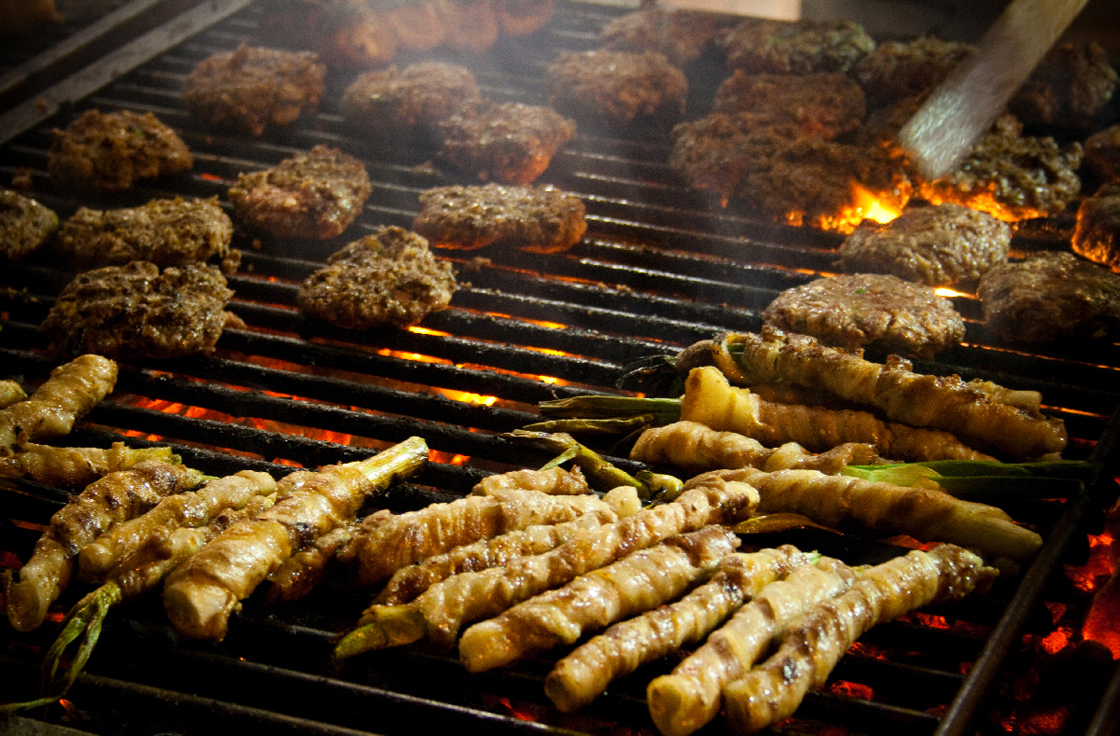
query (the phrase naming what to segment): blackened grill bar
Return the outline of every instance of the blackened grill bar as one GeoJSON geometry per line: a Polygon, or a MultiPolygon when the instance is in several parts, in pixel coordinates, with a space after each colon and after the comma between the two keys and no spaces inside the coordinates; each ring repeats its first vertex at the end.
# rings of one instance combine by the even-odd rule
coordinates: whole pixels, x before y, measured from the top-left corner
{"type": "MultiPolygon", "coordinates": [[[[758,330],[760,310],[780,291],[831,271],[840,235],[760,221],[742,206],[688,190],[669,172],[664,131],[631,131],[616,137],[585,131],[556,159],[544,178],[580,196],[588,206],[589,233],[565,254],[439,250],[455,263],[463,283],[449,310],[427,317],[420,330],[349,332],[313,322],[296,311],[295,285],[341,245],[381,224],[410,226],[420,191],[446,181],[421,164],[436,152],[371,143],[336,115],[341,86],[335,79],[318,116],[252,142],[204,128],[177,101],[183,76],[208,54],[266,40],[267,3],[258,1],[226,18],[232,3],[216,3],[213,23],[200,21],[201,5],[189,13],[198,28],[177,46],[149,49],[151,60],[115,80],[77,94],[76,108],[152,110],[182,134],[196,156],[195,172],[136,191],[135,197],[223,196],[239,172],[263,168],[322,142],[362,158],[375,184],[366,212],[344,237],[323,243],[235,242],[246,251],[230,307],[249,327],[225,332],[212,358],[124,363],[115,395],[92,412],[66,443],[104,447],[123,436],[133,445],[170,444],[188,464],[215,475],[255,468],[281,476],[292,469],[360,459],[376,448],[419,433],[441,459],[378,501],[396,511],[462,496],[486,472],[539,465],[551,458],[501,435],[537,418],[533,408],[541,400],[614,390],[636,359],[668,354],[721,331],[758,330]],[[492,405],[449,398],[452,391],[494,398],[492,405]]],[[[644,702],[645,682],[673,665],[663,661],[616,683],[606,695],[572,717],[551,709],[542,682],[556,656],[551,652],[484,675],[469,675],[452,655],[415,648],[378,653],[331,667],[332,635],[351,626],[368,598],[337,583],[303,601],[278,606],[251,598],[220,646],[187,643],[173,633],[155,596],[110,615],[99,649],[63,705],[37,715],[102,733],[150,733],[208,728],[250,729],[303,734],[410,733],[418,728],[508,734],[653,733],[644,702]]],[[[1025,641],[1052,633],[1055,623],[1047,604],[1078,605],[1062,566],[1082,564],[1117,462],[1113,408],[1120,402],[1118,346],[1007,348],[986,331],[975,299],[954,300],[969,322],[965,344],[917,369],[1038,390],[1072,435],[1069,457],[1094,457],[1103,474],[1099,489],[1068,499],[1018,500],[1008,507],[1014,516],[1039,527],[1047,543],[1021,580],[955,606],[927,610],[928,618],[874,628],[840,663],[828,689],[811,693],[797,714],[805,730],[954,735],[1007,730],[997,723],[1009,706],[1002,686],[1031,666],[1025,641]]],[[[600,26],[625,8],[562,1],[550,26],[530,43],[506,39],[476,73],[487,97],[542,103],[539,74],[556,51],[594,48],[600,26]]],[[[17,289],[1,296],[0,364],[34,387],[57,365],[37,327],[70,273],[40,259],[10,269],[0,282],[17,289]]],[[[0,553],[26,558],[41,525],[65,500],[57,490],[24,482],[1,485],[0,553]]],[[[65,217],[86,201],[52,188],[45,174],[49,131],[72,118],[68,110],[40,122],[2,148],[0,175],[28,167],[42,201],[65,217]]],[[[47,626],[25,637],[4,628],[0,673],[33,695],[40,655],[55,633],[47,626]]],[[[863,561],[885,553],[878,542],[797,529],[781,540],[863,561]]],[[[1062,216],[1020,226],[1013,244],[1020,253],[1068,241],[1073,219],[1062,216]]],[[[1102,681],[1084,685],[1103,724],[1112,710],[1102,681]]],[[[641,467],[624,458],[611,458],[627,470],[641,467]]]]}

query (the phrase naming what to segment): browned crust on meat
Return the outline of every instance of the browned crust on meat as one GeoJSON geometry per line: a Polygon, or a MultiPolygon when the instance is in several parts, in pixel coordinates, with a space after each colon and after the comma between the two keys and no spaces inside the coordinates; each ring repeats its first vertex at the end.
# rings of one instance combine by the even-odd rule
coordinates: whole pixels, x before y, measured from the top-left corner
{"type": "Polygon", "coordinates": [[[793,75],[763,73],[751,74],[737,68],[717,89],[712,108],[713,112],[766,114],[777,122],[788,122],[796,127],[802,135],[831,139],[858,127],[866,112],[866,102],[861,88],[846,75],[834,72],[793,75]]]}
{"type": "Polygon", "coordinates": [[[749,18],[723,36],[722,42],[727,54],[727,66],[755,72],[792,73],[801,74],[822,71],[846,71],[875,48],[875,42],[858,23],[850,21],[816,21],[812,20],[786,21],[755,18],[749,18]]]}
{"type": "Polygon", "coordinates": [[[1072,247],[1075,252],[1090,260],[1108,267],[1115,271],[1120,271],[1120,181],[1103,186],[1094,196],[1084,199],[1078,209],[1076,227],[1072,239],[1072,247]]]}
{"type": "Polygon", "coordinates": [[[450,117],[464,106],[482,100],[474,75],[466,68],[455,64],[440,62],[425,62],[411,65],[399,72],[396,66],[364,73],[348,86],[340,104],[341,113],[347,121],[380,138],[413,137],[435,137],[440,122],[450,117]]]}
{"type": "Polygon", "coordinates": [[[1044,125],[1084,131],[1092,130],[1098,117],[1112,98],[1120,78],[1109,62],[1108,54],[1100,44],[1092,41],[1087,43],[1062,43],[1052,48],[1008,104],[1008,110],[1026,124],[1044,125]]]}
{"type": "Polygon", "coordinates": [[[604,48],[635,52],[654,51],[665,55],[671,63],[679,66],[695,61],[709,48],[713,45],[725,24],[718,15],[685,8],[667,8],[654,6],[631,12],[609,21],[600,31],[600,39],[604,48]]]}
{"type": "Polygon", "coordinates": [[[576,124],[548,107],[518,103],[497,103],[485,100],[478,105],[461,111],[440,124],[443,157],[456,169],[484,181],[493,180],[508,184],[526,184],[535,180],[547,169],[555,155],[570,141],[576,130],[576,124]]]}
{"type": "Polygon", "coordinates": [[[0,257],[10,262],[17,261],[38,249],[58,230],[59,220],[55,212],[33,199],[9,190],[0,190],[0,257]]]}
{"type": "Polygon", "coordinates": [[[874,106],[893,105],[909,97],[924,96],[938,85],[948,74],[973,48],[970,44],[944,40],[929,36],[907,41],[887,41],[878,44],[875,49],[859,60],[851,70],[851,76],[862,86],[869,103],[874,106]]]}

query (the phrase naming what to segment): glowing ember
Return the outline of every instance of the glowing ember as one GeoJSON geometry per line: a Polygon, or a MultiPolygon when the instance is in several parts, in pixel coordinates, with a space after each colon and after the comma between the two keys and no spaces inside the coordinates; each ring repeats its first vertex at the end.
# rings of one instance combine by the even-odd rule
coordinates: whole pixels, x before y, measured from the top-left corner
{"type": "MultiPolygon", "coordinates": [[[[831,216],[822,216],[817,224],[821,229],[849,234],[866,219],[882,224],[892,221],[900,215],[909,197],[903,193],[890,198],[886,193],[877,193],[854,181],[851,184],[851,203],[839,213],[831,216]]],[[[802,225],[803,213],[787,213],[787,223],[794,225],[802,225]]]]}
{"type": "Polygon", "coordinates": [[[1057,629],[1039,641],[1040,648],[1050,654],[1055,654],[1066,648],[1071,642],[1073,638],[1073,631],[1065,626],[1057,629]]]}
{"type": "Polygon", "coordinates": [[[996,218],[1004,221],[1013,223],[1021,220],[1047,216],[1046,212],[1024,208],[1013,211],[997,200],[990,192],[982,191],[968,192],[966,197],[964,192],[958,192],[956,197],[944,197],[936,187],[923,184],[920,189],[921,196],[932,204],[940,204],[948,202],[959,204],[987,213],[996,218]]]}
{"type": "Polygon", "coordinates": [[[864,684],[840,680],[829,684],[827,688],[828,692],[836,695],[867,700],[872,700],[874,697],[874,692],[872,688],[864,684]]]}

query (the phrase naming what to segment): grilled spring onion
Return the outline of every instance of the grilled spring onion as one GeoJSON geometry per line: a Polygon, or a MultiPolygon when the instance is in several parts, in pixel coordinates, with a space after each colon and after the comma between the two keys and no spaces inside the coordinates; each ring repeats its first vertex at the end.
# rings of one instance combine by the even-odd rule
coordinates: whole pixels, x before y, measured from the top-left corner
{"type": "Polygon", "coordinates": [[[935,484],[947,493],[959,498],[973,500],[1025,497],[1040,498],[1074,495],[1082,483],[1088,480],[1092,472],[1092,465],[1087,461],[1064,460],[1021,463],[1005,463],[990,461],[943,460],[915,463],[899,463],[880,465],[851,465],[842,470],[841,474],[873,481],[887,482],[904,487],[935,484]]]}

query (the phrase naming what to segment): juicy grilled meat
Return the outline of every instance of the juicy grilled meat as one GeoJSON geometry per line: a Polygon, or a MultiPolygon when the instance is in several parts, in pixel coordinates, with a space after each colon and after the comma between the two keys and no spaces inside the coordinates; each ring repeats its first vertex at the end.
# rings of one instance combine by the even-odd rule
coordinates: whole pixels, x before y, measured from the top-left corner
{"type": "Polygon", "coordinates": [[[17,261],[35,251],[47,241],[58,229],[59,221],[56,213],[33,199],[9,190],[0,190],[0,256],[10,263],[17,261]]]}
{"type": "Polygon", "coordinates": [[[762,312],[764,323],[781,329],[814,336],[823,343],[851,350],[865,348],[876,351],[928,357],[958,344],[964,335],[964,322],[948,299],[938,296],[932,288],[908,282],[895,276],[876,274],[851,274],[819,279],[783,292],[762,312]]]}
{"type": "Polygon", "coordinates": [[[248,227],[277,237],[323,239],[339,236],[362,211],[365,202],[372,190],[366,169],[360,161],[336,149],[320,144],[306,154],[298,154],[267,170],[239,175],[237,184],[228,190],[228,197],[234,206],[237,219],[248,227]]]}
{"type": "Polygon", "coordinates": [[[190,169],[194,160],[186,145],[173,130],[164,124],[151,112],[141,114],[125,110],[105,113],[92,109],[86,111],[63,130],[55,129],[48,155],[47,168],[53,182],[61,187],[99,191],[123,191],[131,188],[139,181],[170,175],[190,169]]]}
{"type": "Polygon", "coordinates": [[[493,180],[508,184],[526,184],[535,180],[547,169],[553,158],[571,139],[575,132],[576,124],[550,108],[520,103],[500,103],[484,100],[479,104],[460,111],[440,124],[443,157],[456,169],[484,181],[493,180]]]}
{"type": "Polygon", "coordinates": [[[1063,43],[1053,47],[1008,104],[1008,110],[1026,124],[1044,125],[1086,131],[1093,129],[1100,114],[1111,99],[1120,81],[1120,77],[1110,64],[1106,50],[1094,41],[1085,44],[1063,43]]]}
{"type": "Polygon", "coordinates": [[[576,244],[586,231],[585,206],[579,198],[548,185],[524,186],[491,183],[479,186],[452,186],[430,189],[420,195],[421,210],[413,221],[413,229],[434,244],[465,249],[473,249],[496,244],[549,252],[563,251],[576,244]]]}
{"type": "Polygon", "coordinates": [[[225,259],[230,267],[223,270],[235,270],[240,253],[230,250],[233,228],[231,221],[218,204],[216,196],[205,200],[155,199],[139,207],[108,210],[95,210],[82,207],[63,224],[57,239],[59,249],[81,270],[110,265],[123,265],[135,260],[149,261],[159,267],[176,266],[205,262],[214,257],[225,259]]]}
{"type": "Polygon", "coordinates": [[[1078,210],[1076,227],[1072,239],[1072,247],[1075,252],[1097,263],[1107,266],[1115,271],[1120,271],[1120,181],[1104,185],[1094,196],[1084,199],[1078,210]]]}
{"type": "Polygon", "coordinates": [[[1096,133],[1087,138],[1084,143],[1084,164],[1103,180],[1120,179],[1120,123],[1096,133]]]}
{"type": "Polygon", "coordinates": [[[991,267],[1006,260],[1010,248],[1011,230],[1007,224],[983,212],[951,203],[907,209],[898,218],[883,226],[865,223],[848,236],[839,250],[839,263],[845,272],[884,273],[931,286],[946,286],[967,281],[975,281],[991,267]]]}
{"type": "Polygon", "coordinates": [[[669,63],[665,56],[651,51],[641,53],[596,49],[583,52],[563,52],[544,71],[544,83],[550,106],[579,120],[594,123],[609,129],[622,129],[637,120],[675,122],[684,114],[688,83],[683,72],[669,63]]]}
{"type": "Polygon", "coordinates": [[[875,48],[875,42],[859,24],[849,21],[825,21],[801,20],[792,22],[757,18],[748,18],[721,39],[726,52],[728,66],[751,72],[763,72],[804,74],[823,71],[845,72],[875,48]]]}
{"type": "Polygon", "coordinates": [[[220,271],[212,266],[193,264],[161,270],[155,264],[145,261],[134,261],[122,266],[107,266],[80,274],[64,288],[41,327],[57,347],[71,351],[78,350],[116,357],[136,357],[173,358],[212,352],[227,322],[234,317],[224,309],[232,293],[220,271]]]}
{"type": "Polygon", "coordinates": [[[383,226],[359,240],[351,243],[328,258],[327,265],[307,278],[300,287],[297,303],[304,312],[335,325],[352,329],[367,329],[378,326],[415,324],[430,312],[445,309],[457,287],[450,263],[435,260],[424,237],[397,227],[383,226]]]}
{"type": "Polygon", "coordinates": [[[608,22],[599,32],[603,48],[634,52],[652,51],[663,54],[673,64],[679,66],[695,61],[714,43],[721,29],[720,17],[713,14],[684,8],[668,8],[652,6],[623,15],[608,22]]]}
{"type": "Polygon", "coordinates": [[[973,48],[970,44],[943,40],[932,37],[925,37],[909,41],[888,41],[878,44],[875,49],[859,60],[851,70],[851,75],[862,87],[869,103],[876,107],[894,104],[906,98],[918,96],[923,97],[935,88],[948,74],[973,48]]]}
{"type": "Polygon", "coordinates": [[[235,51],[216,53],[199,63],[184,81],[181,94],[183,105],[213,125],[219,127],[230,127],[253,136],[261,136],[268,126],[284,126],[294,121],[305,111],[316,109],[324,94],[326,69],[314,52],[292,52],[276,49],[249,46],[243,42],[235,51]]]}
{"type": "Polygon", "coordinates": [[[1005,263],[990,270],[981,280],[979,290],[988,327],[1005,340],[1031,342],[1086,338],[1098,339],[1116,335],[1120,325],[1120,276],[1067,252],[1046,251],[1034,254],[1023,262],[1005,263]]]}
{"type": "Polygon", "coordinates": [[[396,66],[362,73],[346,90],[340,103],[342,116],[353,125],[380,139],[393,141],[403,138],[438,139],[439,123],[450,117],[464,106],[482,100],[474,75],[464,67],[442,61],[412,64],[399,73],[396,66]]]}
{"type": "Polygon", "coordinates": [[[743,112],[767,115],[777,123],[789,122],[803,135],[831,139],[858,127],[867,110],[863,90],[846,75],[834,72],[796,75],[761,73],[751,75],[737,68],[717,89],[712,108],[714,112],[734,113],[743,112]]]}

